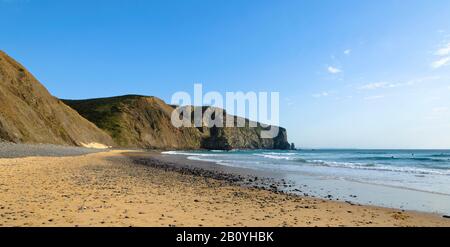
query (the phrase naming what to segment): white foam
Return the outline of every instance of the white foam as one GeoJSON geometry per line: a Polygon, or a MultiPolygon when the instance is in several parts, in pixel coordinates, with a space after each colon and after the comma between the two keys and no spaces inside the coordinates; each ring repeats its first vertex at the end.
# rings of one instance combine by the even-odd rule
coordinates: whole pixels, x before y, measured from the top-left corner
{"type": "Polygon", "coordinates": [[[280,155],[276,154],[265,153],[261,154],[255,154],[253,155],[258,156],[270,159],[281,160],[294,160],[295,158],[290,155],[286,156],[283,156],[281,153],[280,155]]]}
{"type": "Polygon", "coordinates": [[[165,151],[161,153],[163,154],[174,155],[197,156],[208,157],[219,156],[218,154],[214,154],[200,153],[191,152],[175,151],[165,151]]]}
{"type": "Polygon", "coordinates": [[[327,161],[321,160],[312,160],[310,161],[306,161],[306,163],[328,167],[343,168],[353,169],[370,170],[378,171],[397,172],[405,173],[420,174],[446,175],[450,175],[450,170],[442,170],[422,168],[410,167],[402,167],[388,166],[377,164],[358,163],[344,162],[327,161]]]}

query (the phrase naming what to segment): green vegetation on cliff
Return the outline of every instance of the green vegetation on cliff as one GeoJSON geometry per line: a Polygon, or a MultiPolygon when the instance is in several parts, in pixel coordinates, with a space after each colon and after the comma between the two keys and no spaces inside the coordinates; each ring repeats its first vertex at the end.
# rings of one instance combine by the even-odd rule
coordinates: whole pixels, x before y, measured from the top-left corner
{"type": "MultiPolygon", "coordinates": [[[[64,102],[76,110],[83,116],[110,134],[118,145],[125,147],[156,148],[193,149],[289,149],[290,145],[287,141],[286,129],[281,128],[278,136],[272,139],[267,139],[261,138],[261,132],[264,128],[259,124],[255,127],[249,127],[249,121],[245,119],[246,127],[236,127],[226,128],[189,127],[175,128],[171,122],[171,116],[174,106],[169,105],[160,99],[153,97],[134,95],[127,95],[117,97],[82,100],[64,100],[64,102]]],[[[226,114],[225,118],[233,117],[236,123],[237,118],[226,114]]]]}
{"type": "MultiPolygon", "coordinates": [[[[281,128],[277,137],[269,139],[261,138],[261,132],[264,128],[259,124],[254,127],[249,127],[249,120],[245,119],[246,127],[226,127],[222,128],[192,127],[177,128],[172,125],[171,116],[175,107],[167,104],[159,98],[136,95],[128,95],[115,97],[83,100],[60,100],[52,96],[43,85],[39,82],[21,65],[0,50],[0,141],[7,141],[19,143],[45,143],[83,146],[87,145],[165,149],[287,149],[291,146],[287,141],[286,129],[281,128]]],[[[224,119],[232,118],[237,122],[237,117],[224,114],[224,119]]],[[[206,106],[200,110],[205,111],[206,106]]]]}

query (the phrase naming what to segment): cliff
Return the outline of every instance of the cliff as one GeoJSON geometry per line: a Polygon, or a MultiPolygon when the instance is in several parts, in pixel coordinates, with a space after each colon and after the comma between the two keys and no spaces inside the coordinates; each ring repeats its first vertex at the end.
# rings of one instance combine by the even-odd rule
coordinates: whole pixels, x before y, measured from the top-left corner
{"type": "Polygon", "coordinates": [[[171,113],[174,109],[158,98],[129,95],[108,98],[81,100],[62,100],[67,104],[77,111],[86,118],[108,133],[120,147],[167,149],[167,148],[180,149],[197,149],[201,147],[201,134],[196,128],[176,128],[171,125],[171,113]]]}
{"type": "Polygon", "coordinates": [[[0,140],[15,142],[32,143],[45,143],[81,146],[96,143],[107,145],[113,145],[114,143],[110,136],[90,122],[82,117],[75,111],[58,99],[52,96],[41,83],[36,80],[33,75],[29,72],[20,64],[0,50],[0,140]]]}
{"type": "MultiPolygon", "coordinates": [[[[124,147],[154,148],[163,149],[276,149],[289,149],[290,145],[287,141],[287,137],[286,130],[281,127],[278,136],[272,139],[267,139],[261,138],[261,131],[263,128],[259,123],[257,127],[249,127],[249,120],[246,119],[246,127],[240,128],[236,127],[226,128],[189,127],[175,128],[171,122],[171,115],[175,107],[167,104],[163,101],[155,97],[150,97],[134,95],[126,95],[117,97],[82,100],[62,100],[68,105],[75,109],[83,116],[111,135],[118,145],[124,147]]],[[[236,122],[236,117],[225,114],[225,119],[232,116],[236,122]]]]}
{"type": "MultiPolygon", "coordinates": [[[[287,141],[286,129],[280,128],[279,135],[274,138],[268,139],[261,138],[261,131],[265,129],[258,122],[254,128],[249,126],[250,120],[244,119],[246,127],[227,127],[223,128],[191,127],[176,128],[172,125],[171,116],[175,106],[168,105],[160,99],[153,97],[130,95],[107,98],[82,100],[60,100],[52,96],[38,80],[20,64],[4,53],[0,51],[0,141],[7,141],[19,143],[44,143],[68,145],[102,147],[106,146],[163,149],[289,149],[290,145],[287,141]]],[[[225,114],[224,119],[233,118],[237,122],[237,117],[225,114]]],[[[206,111],[205,106],[201,110],[206,111]]]]}

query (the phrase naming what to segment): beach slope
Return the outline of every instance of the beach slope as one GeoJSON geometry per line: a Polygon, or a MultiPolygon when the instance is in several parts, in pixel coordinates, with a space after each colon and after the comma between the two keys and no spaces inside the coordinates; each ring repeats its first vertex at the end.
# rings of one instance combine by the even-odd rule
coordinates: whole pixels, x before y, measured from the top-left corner
{"type": "Polygon", "coordinates": [[[0,159],[0,226],[7,226],[450,226],[450,221],[438,215],[402,211],[376,207],[352,205],[341,202],[327,201],[305,197],[292,196],[254,188],[250,188],[234,185],[228,181],[215,179],[153,165],[136,164],[123,149],[68,157],[44,157],[4,158],[0,159]]]}

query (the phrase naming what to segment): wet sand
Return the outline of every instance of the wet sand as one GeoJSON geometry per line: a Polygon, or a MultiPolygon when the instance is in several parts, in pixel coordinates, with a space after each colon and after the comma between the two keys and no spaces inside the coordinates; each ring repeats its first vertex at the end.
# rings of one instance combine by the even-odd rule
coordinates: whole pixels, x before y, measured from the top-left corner
{"type": "Polygon", "coordinates": [[[306,197],[288,195],[278,192],[275,188],[261,189],[242,184],[250,178],[245,173],[230,175],[229,171],[213,171],[194,166],[166,161],[158,159],[162,156],[154,152],[150,154],[116,150],[70,157],[37,157],[0,159],[0,226],[7,226],[450,226],[450,220],[439,215],[414,212],[404,212],[397,210],[376,207],[353,205],[343,202],[329,201],[306,197]]]}

